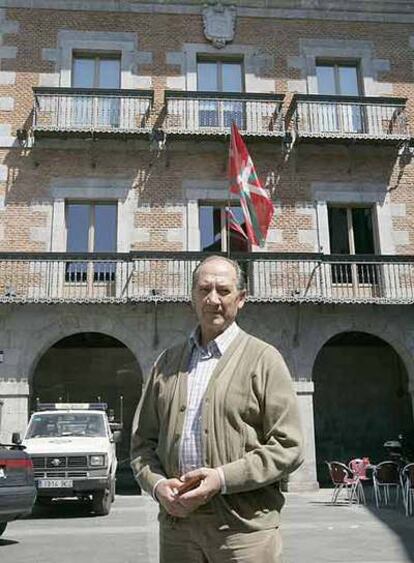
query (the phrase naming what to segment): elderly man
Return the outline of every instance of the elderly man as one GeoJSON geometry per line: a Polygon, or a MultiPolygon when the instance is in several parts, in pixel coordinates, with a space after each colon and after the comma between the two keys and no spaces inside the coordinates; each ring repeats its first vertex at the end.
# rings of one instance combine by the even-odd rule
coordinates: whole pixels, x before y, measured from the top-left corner
{"type": "Polygon", "coordinates": [[[219,563],[224,562],[273,563],[281,561],[281,542],[279,532],[279,514],[283,504],[283,497],[279,489],[280,480],[300,465],[302,460],[301,444],[302,439],[296,398],[288,370],[281,356],[273,347],[241,330],[234,320],[245,302],[244,278],[238,264],[224,257],[213,256],[204,260],[194,271],[192,298],[199,325],[187,341],[165,351],[156,362],[136,415],[132,441],[132,467],[139,484],[158,501],[160,506],[160,563],[219,563]]]}

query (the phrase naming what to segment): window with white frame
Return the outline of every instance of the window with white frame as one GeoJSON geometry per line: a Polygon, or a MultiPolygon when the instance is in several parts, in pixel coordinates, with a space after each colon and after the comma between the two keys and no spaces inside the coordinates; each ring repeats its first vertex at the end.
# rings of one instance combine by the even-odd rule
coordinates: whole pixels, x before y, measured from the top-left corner
{"type": "Polygon", "coordinates": [[[359,65],[355,62],[348,62],[350,63],[335,61],[331,62],[317,61],[316,66],[316,72],[318,88],[318,93],[327,95],[358,96],[362,95],[362,85],[359,74],[359,65]]]}
{"type": "Polygon", "coordinates": [[[245,231],[244,219],[241,207],[237,205],[233,205],[229,208],[225,203],[217,202],[205,202],[199,204],[200,251],[215,252],[227,251],[230,246],[230,251],[237,252],[245,252],[249,251],[249,244],[247,239],[244,235],[245,231]],[[237,228],[239,224],[241,229],[237,228]]]}
{"type": "Polygon", "coordinates": [[[104,54],[82,53],[74,52],[72,64],[72,86],[75,88],[91,88],[95,89],[104,88],[109,88],[116,89],[120,88],[120,76],[121,62],[119,54],[104,54]]]}
{"type": "MultiPolygon", "coordinates": [[[[119,55],[115,54],[74,53],[72,63],[72,87],[76,89],[109,89],[116,90],[120,88],[121,78],[121,60],[119,55]]],[[[117,128],[120,124],[120,99],[115,92],[107,92],[97,95],[86,92],[79,92],[74,97],[70,109],[71,125],[81,127],[93,126],[117,128]]]]}
{"type": "MultiPolygon", "coordinates": [[[[68,253],[79,253],[116,252],[117,248],[117,202],[75,202],[67,201],[66,206],[66,249],[68,253]]],[[[114,279],[114,263],[94,262],[91,273],[89,264],[85,262],[71,262],[66,264],[66,281],[82,282],[87,280],[89,273],[95,281],[108,281],[114,279]]]]}
{"type": "MultiPolygon", "coordinates": [[[[359,97],[363,95],[358,62],[324,61],[317,61],[316,66],[316,73],[318,93],[322,95],[345,96],[359,97]]],[[[333,132],[337,131],[357,133],[364,131],[364,123],[365,119],[364,110],[364,106],[359,103],[355,100],[341,100],[332,102],[326,101],[322,102],[319,107],[318,117],[320,130],[333,132]]]]}
{"type": "Polygon", "coordinates": [[[199,127],[222,128],[229,128],[234,120],[239,128],[244,129],[245,115],[243,104],[237,97],[231,99],[235,94],[244,92],[244,79],[243,62],[239,59],[217,59],[215,60],[199,56],[197,60],[197,91],[205,93],[211,93],[215,92],[221,94],[215,97],[210,95],[208,99],[201,99],[199,103],[199,127]],[[224,97],[223,94],[230,94],[224,97]]]}
{"type": "MultiPolygon", "coordinates": [[[[357,255],[366,255],[375,254],[376,248],[374,229],[373,210],[372,206],[362,206],[328,205],[328,213],[330,248],[331,254],[357,255]]],[[[372,283],[376,282],[376,269],[368,264],[358,264],[355,269],[349,264],[344,264],[334,264],[332,268],[332,281],[335,283],[350,283],[354,281],[372,283]]]]}

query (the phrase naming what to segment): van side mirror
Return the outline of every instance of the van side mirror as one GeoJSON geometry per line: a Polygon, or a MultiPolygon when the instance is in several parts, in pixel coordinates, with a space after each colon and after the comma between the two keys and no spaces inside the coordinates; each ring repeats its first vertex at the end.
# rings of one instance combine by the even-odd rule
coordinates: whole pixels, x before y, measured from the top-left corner
{"type": "Polygon", "coordinates": [[[13,432],[12,435],[12,443],[16,445],[21,445],[22,442],[21,437],[19,432],[13,432]]]}
{"type": "Polygon", "coordinates": [[[112,438],[114,443],[120,443],[122,439],[122,431],[118,430],[117,430],[113,432],[112,438]]]}

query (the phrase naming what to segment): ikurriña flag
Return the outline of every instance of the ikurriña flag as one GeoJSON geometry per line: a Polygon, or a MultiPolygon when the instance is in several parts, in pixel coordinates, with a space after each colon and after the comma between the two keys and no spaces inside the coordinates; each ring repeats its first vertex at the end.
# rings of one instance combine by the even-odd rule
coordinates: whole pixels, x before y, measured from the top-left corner
{"type": "Polygon", "coordinates": [[[245,226],[248,238],[251,243],[262,247],[264,246],[269,226],[273,217],[274,207],[272,202],[267,192],[262,186],[259,180],[252,160],[235,123],[233,121],[232,126],[230,145],[228,173],[230,182],[230,192],[238,195],[245,220],[245,226]]]}
{"type": "Polygon", "coordinates": [[[241,236],[244,239],[248,240],[248,237],[243,228],[235,216],[230,206],[225,208],[226,214],[226,221],[229,229],[234,232],[241,236]]]}

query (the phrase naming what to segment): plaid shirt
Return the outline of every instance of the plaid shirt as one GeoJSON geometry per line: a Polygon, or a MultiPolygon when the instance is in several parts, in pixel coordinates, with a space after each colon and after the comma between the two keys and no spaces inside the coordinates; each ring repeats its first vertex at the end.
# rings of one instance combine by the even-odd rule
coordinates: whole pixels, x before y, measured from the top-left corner
{"type": "Polygon", "coordinates": [[[188,371],[187,404],[186,413],[180,447],[180,470],[182,474],[203,466],[202,445],[202,433],[201,420],[202,400],[212,374],[218,362],[232,341],[239,331],[238,325],[234,322],[214,340],[210,341],[205,349],[199,343],[199,327],[190,336],[189,344],[192,349],[189,362],[188,371]]]}

